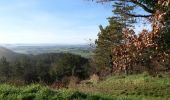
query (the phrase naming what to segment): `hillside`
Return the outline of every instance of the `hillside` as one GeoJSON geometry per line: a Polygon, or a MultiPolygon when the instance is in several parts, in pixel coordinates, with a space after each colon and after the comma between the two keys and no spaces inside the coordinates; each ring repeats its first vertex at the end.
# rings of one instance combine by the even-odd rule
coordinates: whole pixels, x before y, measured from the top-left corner
{"type": "Polygon", "coordinates": [[[50,88],[46,86],[31,84],[33,85],[23,86],[15,86],[11,85],[3,84],[0,85],[0,99],[5,100],[56,100],[170,100],[170,78],[166,77],[153,77],[143,74],[139,75],[121,76],[112,76],[105,79],[99,82],[100,83],[93,84],[87,83],[89,84],[79,84],[73,88],[65,89],[66,88],[58,89],[50,88]]]}
{"type": "Polygon", "coordinates": [[[22,44],[24,45],[5,45],[3,46],[17,53],[26,54],[37,55],[47,53],[70,53],[80,55],[84,57],[89,58],[92,54],[93,48],[89,47],[89,45],[58,45],[52,44],[46,45],[40,44],[42,45],[38,44],[40,45],[36,44],[38,45],[29,44],[31,45],[22,44]]]}
{"type": "Polygon", "coordinates": [[[0,58],[5,57],[8,61],[12,61],[21,56],[23,54],[19,54],[14,52],[13,51],[3,47],[0,47],[0,58]]]}
{"type": "Polygon", "coordinates": [[[103,80],[98,82],[97,84],[93,84],[89,82],[86,84],[80,84],[75,87],[72,88],[75,90],[77,90],[86,93],[95,93],[104,95],[108,95],[117,97],[119,98],[114,100],[170,100],[170,78],[166,76],[153,77],[146,74],[141,74],[139,75],[120,76],[111,76],[103,80]]]}

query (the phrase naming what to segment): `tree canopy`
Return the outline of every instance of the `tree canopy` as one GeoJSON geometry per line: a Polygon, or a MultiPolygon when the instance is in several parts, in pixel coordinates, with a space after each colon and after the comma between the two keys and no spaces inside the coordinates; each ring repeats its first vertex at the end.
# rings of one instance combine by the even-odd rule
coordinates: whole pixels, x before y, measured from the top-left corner
{"type": "MultiPolygon", "coordinates": [[[[170,1],[168,0],[97,0],[98,3],[111,2],[113,5],[113,11],[114,15],[111,18],[122,19],[118,21],[124,23],[126,27],[122,27],[122,33],[121,44],[117,45],[116,47],[112,45],[113,46],[111,51],[109,52],[112,52],[112,57],[113,69],[115,72],[119,72],[123,71],[127,74],[135,71],[138,70],[142,71],[143,70],[153,70],[150,72],[156,72],[159,70],[167,69],[168,66],[164,65],[169,62],[170,48],[169,40],[170,36],[169,25],[170,25],[168,16],[170,15],[170,1]],[[150,22],[152,26],[151,31],[143,29],[141,32],[137,33],[136,34],[133,28],[128,26],[133,24],[133,22],[134,18],[135,19],[139,17],[144,18],[150,22]],[[145,11],[144,15],[143,12],[137,10],[141,9],[145,11]],[[129,23],[130,20],[132,23],[129,23]]],[[[112,32],[110,36],[111,36],[115,33],[112,32]]],[[[99,36],[99,40],[100,38],[102,36],[99,36]]],[[[101,45],[97,44],[98,45],[97,47],[101,45]]],[[[100,34],[103,35],[104,37],[104,34],[100,34]]],[[[114,25],[114,23],[111,24],[114,25]]]]}

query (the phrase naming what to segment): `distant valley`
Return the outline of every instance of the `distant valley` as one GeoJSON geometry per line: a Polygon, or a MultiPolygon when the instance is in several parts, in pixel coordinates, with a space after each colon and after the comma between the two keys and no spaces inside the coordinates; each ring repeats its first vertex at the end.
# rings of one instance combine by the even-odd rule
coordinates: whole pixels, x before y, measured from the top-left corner
{"type": "Polygon", "coordinates": [[[4,57],[9,61],[13,61],[18,58],[22,56],[24,56],[24,54],[17,53],[13,51],[1,46],[0,49],[0,58],[4,57]]]}
{"type": "Polygon", "coordinates": [[[29,44],[14,44],[16,45],[12,44],[13,45],[9,44],[4,44],[6,45],[1,45],[0,51],[0,56],[3,56],[2,54],[10,55],[15,55],[13,56],[17,55],[17,53],[23,54],[27,54],[36,55],[46,53],[70,53],[80,55],[84,57],[89,58],[92,54],[93,48],[88,45],[63,45],[47,44],[35,44],[37,45],[29,44]],[[4,51],[11,51],[9,52],[3,53],[1,54],[1,52],[3,52],[4,51]],[[5,50],[3,49],[8,48],[5,50]],[[7,50],[8,49],[10,50],[7,50]]]}

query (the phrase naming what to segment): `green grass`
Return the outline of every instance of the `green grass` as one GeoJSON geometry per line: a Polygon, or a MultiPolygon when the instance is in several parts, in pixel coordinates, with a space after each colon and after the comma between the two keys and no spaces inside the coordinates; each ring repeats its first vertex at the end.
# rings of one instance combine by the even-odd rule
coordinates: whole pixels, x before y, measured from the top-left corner
{"type": "Polygon", "coordinates": [[[54,90],[53,90],[47,87],[39,85],[33,84],[34,85],[24,86],[20,86],[18,87],[10,85],[5,84],[1,84],[0,87],[0,100],[111,100],[114,98],[112,97],[99,95],[91,94],[86,94],[81,92],[69,90],[70,89],[54,90]]]}
{"type": "Polygon", "coordinates": [[[96,84],[80,84],[73,88],[56,90],[57,89],[51,89],[46,86],[38,85],[39,84],[34,84],[26,86],[15,86],[11,85],[3,84],[0,85],[0,100],[170,100],[170,78],[166,77],[160,77],[162,78],[157,77],[153,77],[146,75],[142,74],[140,75],[120,76],[112,76],[105,79],[96,84]]]}
{"type": "Polygon", "coordinates": [[[91,85],[85,84],[81,84],[78,86],[77,86],[75,90],[78,90],[85,93],[95,93],[107,95],[111,95],[117,97],[118,100],[170,100],[170,78],[166,77],[160,77],[162,78],[148,76],[143,74],[138,75],[122,76],[112,76],[102,81],[97,84],[89,84],[91,85]]]}

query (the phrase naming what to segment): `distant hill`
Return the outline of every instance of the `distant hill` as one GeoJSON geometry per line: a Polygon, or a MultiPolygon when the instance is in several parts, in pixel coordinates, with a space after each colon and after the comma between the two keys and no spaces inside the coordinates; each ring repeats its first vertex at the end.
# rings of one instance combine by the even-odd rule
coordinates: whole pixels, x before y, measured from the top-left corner
{"type": "Polygon", "coordinates": [[[16,53],[11,50],[8,49],[4,47],[0,47],[0,58],[5,57],[8,61],[12,61],[16,59],[22,55],[23,54],[16,53]]]}
{"type": "Polygon", "coordinates": [[[53,44],[43,45],[44,44],[38,45],[39,44],[35,45],[32,44],[28,45],[3,45],[3,47],[7,48],[17,53],[29,55],[37,55],[47,53],[70,53],[83,56],[84,57],[89,58],[92,54],[92,52],[94,48],[92,48],[88,45],[51,45],[53,44]]]}

